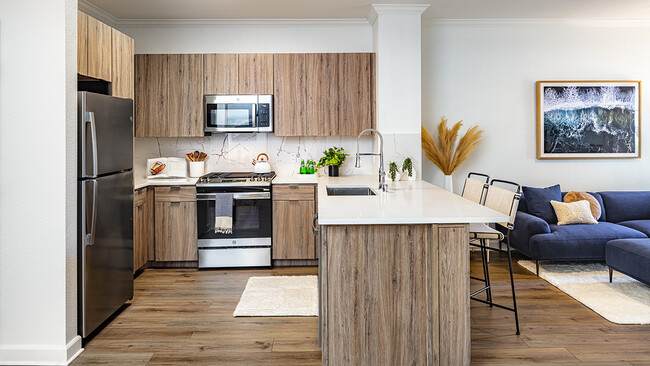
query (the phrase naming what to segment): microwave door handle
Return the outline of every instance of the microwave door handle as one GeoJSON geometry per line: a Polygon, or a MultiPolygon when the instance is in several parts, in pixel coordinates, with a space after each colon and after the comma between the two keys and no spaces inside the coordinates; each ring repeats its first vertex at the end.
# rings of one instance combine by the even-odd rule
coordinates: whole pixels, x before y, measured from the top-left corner
{"type": "Polygon", "coordinates": [[[98,175],[97,140],[96,128],[95,117],[94,112],[86,112],[86,123],[90,124],[91,138],[91,146],[93,158],[92,160],[93,164],[92,173],[94,178],[98,175]]]}
{"type": "Polygon", "coordinates": [[[257,109],[257,105],[258,104],[254,103],[251,105],[252,109],[252,121],[253,119],[252,127],[254,128],[258,128],[258,118],[257,109]]]}

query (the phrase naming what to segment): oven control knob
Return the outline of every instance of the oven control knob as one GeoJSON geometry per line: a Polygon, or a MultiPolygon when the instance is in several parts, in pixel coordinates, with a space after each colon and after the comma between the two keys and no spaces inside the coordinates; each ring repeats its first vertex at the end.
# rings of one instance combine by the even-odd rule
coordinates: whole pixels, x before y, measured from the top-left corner
{"type": "Polygon", "coordinates": [[[235,245],[236,244],[236,240],[232,240],[232,244],[235,245]]]}

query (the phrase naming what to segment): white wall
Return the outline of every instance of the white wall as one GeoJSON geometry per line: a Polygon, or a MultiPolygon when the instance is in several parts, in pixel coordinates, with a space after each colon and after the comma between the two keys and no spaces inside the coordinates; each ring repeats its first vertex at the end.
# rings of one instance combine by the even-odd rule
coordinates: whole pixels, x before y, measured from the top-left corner
{"type": "MultiPolygon", "coordinates": [[[[442,115],[449,118],[450,124],[464,119],[466,128],[477,123],[484,132],[483,142],[469,159],[454,175],[455,192],[460,192],[464,178],[469,171],[485,172],[491,176],[516,181],[524,185],[544,186],[560,183],[564,190],[650,190],[650,141],[643,124],[650,123],[648,93],[641,93],[642,159],[584,160],[537,160],[535,140],[536,112],[535,82],[539,80],[640,80],[644,82],[650,79],[650,24],[646,23],[507,21],[448,21],[426,25],[423,29],[423,125],[433,133],[442,115]]],[[[443,174],[424,156],[424,178],[442,186],[443,174]]]]}
{"type": "Polygon", "coordinates": [[[77,0],[0,1],[0,131],[0,364],[64,364],[82,348],[76,332],[76,24],[77,0]]]}
{"type": "Polygon", "coordinates": [[[344,52],[371,52],[371,26],[365,22],[303,22],[278,22],[271,24],[264,22],[245,24],[172,25],[116,26],[124,33],[134,38],[136,53],[237,53],[344,52]]]}

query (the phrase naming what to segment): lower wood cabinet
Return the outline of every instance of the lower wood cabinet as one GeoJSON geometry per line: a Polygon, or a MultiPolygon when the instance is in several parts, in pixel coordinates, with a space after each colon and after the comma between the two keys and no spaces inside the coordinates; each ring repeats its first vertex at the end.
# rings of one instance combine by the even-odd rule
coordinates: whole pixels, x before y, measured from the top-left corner
{"type": "Polygon", "coordinates": [[[154,215],[153,210],[154,206],[153,195],[153,189],[147,188],[144,188],[134,191],[134,227],[133,250],[133,270],[135,272],[141,268],[153,257],[154,223],[154,215]]]}
{"type": "Polygon", "coordinates": [[[154,260],[158,262],[171,261],[194,261],[198,260],[197,251],[196,195],[196,187],[155,187],[155,247],[154,260]]]}
{"type": "Polygon", "coordinates": [[[312,229],[312,219],[316,212],[315,185],[273,185],[273,240],[272,259],[279,260],[316,259],[316,241],[312,229]]]}

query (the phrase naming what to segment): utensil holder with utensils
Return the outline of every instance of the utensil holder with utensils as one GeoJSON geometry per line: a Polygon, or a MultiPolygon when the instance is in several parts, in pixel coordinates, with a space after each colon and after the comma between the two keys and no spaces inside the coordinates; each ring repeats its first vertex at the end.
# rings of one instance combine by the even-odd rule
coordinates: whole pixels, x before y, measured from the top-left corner
{"type": "Polygon", "coordinates": [[[190,162],[189,163],[189,173],[190,177],[200,177],[204,175],[205,173],[205,162],[203,161],[192,161],[190,162]]]}

